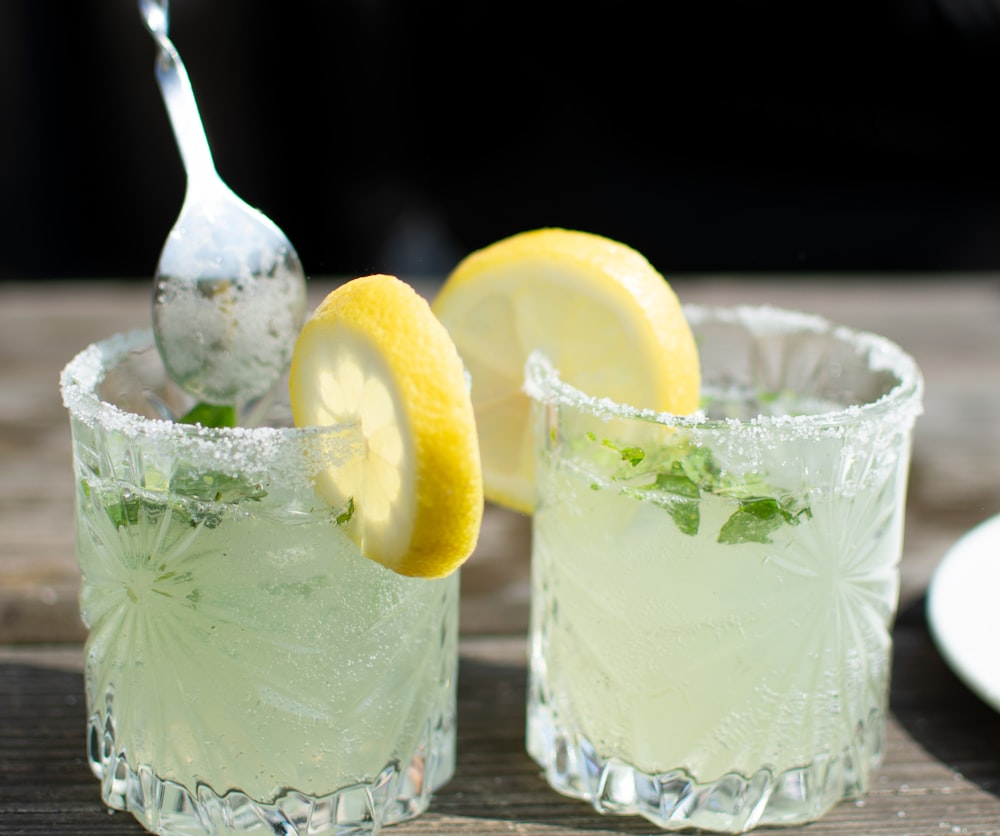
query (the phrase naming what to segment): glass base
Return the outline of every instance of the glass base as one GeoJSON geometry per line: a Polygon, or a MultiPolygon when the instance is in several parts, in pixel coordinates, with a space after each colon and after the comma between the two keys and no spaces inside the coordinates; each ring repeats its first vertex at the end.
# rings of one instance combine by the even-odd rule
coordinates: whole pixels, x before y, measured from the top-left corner
{"type": "Polygon", "coordinates": [[[145,829],[163,836],[216,836],[220,834],[260,834],[288,836],[360,836],[379,833],[382,827],[417,817],[429,806],[433,793],[452,777],[455,767],[455,730],[453,722],[430,729],[408,763],[390,763],[370,781],[343,787],[321,797],[313,797],[290,789],[269,803],[262,803],[234,789],[220,796],[212,787],[202,784],[193,789],[159,777],[149,765],[130,766],[124,752],[118,751],[100,715],[94,715],[89,721],[89,761],[92,772],[101,780],[102,796],[106,806],[131,813],[145,829]]]}
{"type": "Polygon", "coordinates": [[[796,826],[818,819],[841,800],[862,795],[868,787],[870,771],[881,763],[884,749],[884,715],[872,716],[855,744],[837,757],[823,755],[808,765],[776,774],[765,767],[749,776],[732,773],[702,784],[681,768],[652,775],[617,759],[604,759],[582,732],[565,723],[554,703],[546,699],[536,676],[529,691],[527,730],[527,752],[543,768],[548,784],[561,794],[588,802],[601,814],[641,816],[664,830],[698,829],[718,833],[741,833],[759,826],[796,826]]]}

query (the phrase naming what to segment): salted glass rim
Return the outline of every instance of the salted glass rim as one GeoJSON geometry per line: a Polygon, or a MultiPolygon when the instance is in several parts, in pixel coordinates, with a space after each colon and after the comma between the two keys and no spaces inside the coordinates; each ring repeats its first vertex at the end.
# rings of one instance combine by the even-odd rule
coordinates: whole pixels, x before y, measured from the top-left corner
{"type": "Polygon", "coordinates": [[[702,408],[687,416],[618,403],[610,398],[592,396],[564,381],[550,359],[541,351],[532,352],[525,365],[524,391],[533,401],[573,407],[605,419],[631,419],[680,429],[728,431],[751,427],[757,430],[809,434],[820,429],[872,421],[888,416],[901,420],[914,420],[922,411],[923,377],[914,358],[893,341],[874,333],[838,324],[823,316],[769,305],[744,305],[724,306],[686,304],[682,307],[689,324],[696,326],[711,322],[742,325],[756,335],[806,333],[825,334],[852,347],[867,358],[869,370],[890,372],[897,381],[891,389],[874,400],[833,410],[800,415],[757,415],[750,419],[728,418],[710,419],[702,408]]]}
{"type": "Polygon", "coordinates": [[[97,392],[110,370],[127,358],[130,353],[155,347],[155,340],[151,329],[141,328],[114,334],[90,344],[71,359],[60,373],[60,387],[63,403],[72,416],[90,425],[98,425],[106,430],[133,437],[142,436],[154,440],[186,444],[224,441],[231,445],[258,446],[269,441],[277,444],[330,432],[343,432],[345,425],[297,427],[247,426],[225,427],[208,427],[198,424],[189,424],[133,413],[114,403],[102,399],[97,392]]]}

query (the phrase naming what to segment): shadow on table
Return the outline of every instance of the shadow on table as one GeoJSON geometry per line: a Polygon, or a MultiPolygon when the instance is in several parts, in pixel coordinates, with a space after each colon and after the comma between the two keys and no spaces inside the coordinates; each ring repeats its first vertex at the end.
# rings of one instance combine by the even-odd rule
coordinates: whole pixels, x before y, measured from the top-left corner
{"type": "MultiPolygon", "coordinates": [[[[579,832],[631,834],[648,834],[650,825],[635,817],[601,817],[586,804],[562,797],[547,787],[541,773],[524,749],[525,697],[528,676],[524,665],[461,657],[458,694],[458,757],[455,777],[436,796],[427,816],[529,823],[579,832]]],[[[17,758],[17,769],[5,769],[5,779],[0,785],[0,816],[24,833],[45,833],[56,817],[107,835],[145,832],[130,816],[109,814],[100,801],[98,784],[85,762],[85,711],[82,673],[14,663],[0,663],[0,737],[4,742],[4,758],[17,758]]],[[[900,613],[895,632],[894,675],[890,702],[894,716],[916,742],[937,759],[989,793],[1000,796],[1000,768],[995,757],[1000,748],[1000,718],[953,676],[934,646],[924,616],[924,601],[919,601],[900,613]]]]}
{"type": "Polygon", "coordinates": [[[1000,716],[975,695],[953,674],[936,647],[929,631],[925,612],[926,600],[922,597],[900,613],[894,631],[893,678],[890,695],[890,709],[899,722],[918,744],[934,757],[986,791],[1000,797],[1000,765],[996,759],[1000,747],[1000,716]]]}
{"type": "Polygon", "coordinates": [[[0,832],[43,835],[72,826],[74,832],[100,833],[104,836],[146,833],[129,814],[111,812],[102,804],[99,783],[86,764],[86,719],[83,677],[80,672],[44,668],[18,663],[0,663],[0,738],[3,742],[2,759],[16,759],[16,764],[5,765],[0,783],[0,832]]]}
{"type": "Polygon", "coordinates": [[[457,767],[455,777],[435,797],[430,812],[439,816],[536,824],[573,831],[624,834],[649,834],[651,825],[638,817],[609,817],[599,815],[586,803],[563,797],[548,787],[540,769],[525,751],[525,731],[527,672],[524,664],[499,663],[461,657],[459,670],[457,767]]]}

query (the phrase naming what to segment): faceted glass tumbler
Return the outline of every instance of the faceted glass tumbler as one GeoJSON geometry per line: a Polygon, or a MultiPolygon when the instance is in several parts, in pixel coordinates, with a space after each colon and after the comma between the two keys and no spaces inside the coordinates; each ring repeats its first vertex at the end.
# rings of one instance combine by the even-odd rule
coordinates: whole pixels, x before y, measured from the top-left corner
{"type": "Polygon", "coordinates": [[[690,308],[686,311],[698,342],[703,366],[703,410],[683,418],[639,410],[575,391],[537,354],[529,360],[527,386],[537,417],[537,505],[533,521],[531,641],[527,747],[556,791],[588,801],[601,813],[642,815],[661,828],[740,832],[759,825],[794,825],[818,818],[843,798],[864,793],[882,756],[890,669],[891,629],[897,606],[907,477],[914,421],[921,410],[923,380],[913,360],[888,340],[833,325],[818,317],[768,308],[690,308]]]}
{"type": "MultiPolygon", "coordinates": [[[[363,453],[363,440],[356,426],[303,429],[280,426],[210,430],[167,420],[190,406],[168,381],[149,332],[135,332],[92,345],[68,364],[60,381],[72,428],[78,560],[82,576],[81,609],[89,630],[85,653],[85,678],[89,720],[89,761],[108,807],[129,811],[149,831],[166,834],[366,834],[421,813],[454,770],[459,575],[435,581],[404,578],[363,557],[345,531],[352,507],[331,508],[316,494],[314,476],[332,466],[346,466],[363,453]]],[[[266,423],[285,424],[287,403],[270,406],[266,423]]]]}

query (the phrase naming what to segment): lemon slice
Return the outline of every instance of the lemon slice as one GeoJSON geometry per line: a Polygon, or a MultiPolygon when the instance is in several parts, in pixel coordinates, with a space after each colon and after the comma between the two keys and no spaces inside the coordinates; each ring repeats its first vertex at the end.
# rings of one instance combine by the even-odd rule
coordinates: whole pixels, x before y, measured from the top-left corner
{"type": "Polygon", "coordinates": [[[587,393],[644,408],[687,415],[698,407],[700,392],[700,366],[695,341],[673,289],[639,252],[621,243],[588,233],[549,228],[520,233],[468,255],[450,274],[433,303],[433,310],[449,331],[472,378],[472,399],[478,425],[486,498],[507,507],[530,514],[534,500],[534,448],[529,399],[522,391],[525,361],[532,351],[541,349],[565,381],[587,393]]]}
{"type": "Polygon", "coordinates": [[[333,465],[318,479],[318,489],[332,507],[352,508],[346,528],[364,555],[401,574],[419,577],[441,577],[452,573],[471,553],[478,537],[483,507],[482,479],[475,422],[464,367],[451,339],[422,296],[393,276],[375,275],[353,279],[328,294],[303,328],[295,345],[290,372],[291,407],[296,426],[359,424],[364,442],[364,454],[345,465],[333,465]]]}

